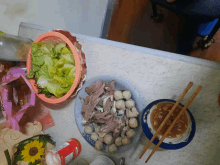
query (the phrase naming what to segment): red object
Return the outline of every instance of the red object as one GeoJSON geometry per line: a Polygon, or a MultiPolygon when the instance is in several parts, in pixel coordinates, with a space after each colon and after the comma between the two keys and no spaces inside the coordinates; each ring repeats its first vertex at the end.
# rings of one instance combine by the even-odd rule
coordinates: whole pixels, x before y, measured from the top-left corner
{"type": "Polygon", "coordinates": [[[64,143],[60,146],[56,147],[50,151],[49,152],[46,156],[46,160],[48,165],[50,165],[52,163],[53,165],[57,164],[58,165],[64,165],[69,163],[75,159],[81,152],[81,145],[79,141],[77,139],[71,138],[70,140],[64,143]]]}
{"type": "Polygon", "coordinates": [[[70,144],[69,145],[58,151],[59,156],[60,154],[61,160],[61,164],[64,165],[65,165],[66,162],[65,162],[68,156],[71,155],[71,157],[74,157],[70,160],[72,161],[73,160],[80,154],[81,150],[81,146],[80,142],[76,139],[72,138],[73,139],[69,139],[71,140],[66,142],[70,144]]]}

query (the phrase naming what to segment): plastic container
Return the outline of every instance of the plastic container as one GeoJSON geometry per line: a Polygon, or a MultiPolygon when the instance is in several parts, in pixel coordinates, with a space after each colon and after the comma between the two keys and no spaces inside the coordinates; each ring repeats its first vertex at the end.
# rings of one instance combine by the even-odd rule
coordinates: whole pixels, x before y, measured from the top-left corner
{"type": "Polygon", "coordinates": [[[71,138],[70,140],[64,143],[60,146],[54,148],[48,152],[47,151],[46,157],[46,161],[47,165],[63,165],[68,164],[76,158],[81,152],[81,145],[79,141],[77,139],[71,138]]]}
{"type": "MultiPolygon", "coordinates": [[[[68,99],[77,89],[79,85],[82,80],[82,77],[84,77],[86,70],[86,65],[81,55],[82,54],[85,56],[80,49],[78,52],[74,44],[76,43],[76,38],[73,37],[69,32],[65,31],[53,31],[51,32],[47,32],[38,37],[34,42],[37,43],[42,41],[47,44],[57,44],[63,42],[65,42],[70,48],[74,57],[75,61],[76,71],[75,75],[75,79],[70,90],[63,96],[59,98],[54,97],[48,98],[44,95],[46,94],[38,94],[38,89],[35,85],[35,80],[33,79],[29,79],[30,83],[32,86],[33,90],[34,90],[36,95],[42,100],[48,103],[57,104],[55,103],[60,103],[68,99]],[[84,69],[83,67],[84,65],[84,69]]],[[[30,73],[31,63],[31,49],[29,50],[27,61],[27,71],[28,75],[30,73]]]]}
{"type": "Polygon", "coordinates": [[[18,36],[11,35],[7,34],[4,34],[0,33],[0,60],[7,61],[26,61],[27,55],[31,46],[32,40],[18,36]]]}
{"type": "Polygon", "coordinates": [[[107,157],[102,155],[103,156],[99,156],[95,158],[95,160],[91,163],[88,165],[115,165],[115,164],[111,159],[107,157]]]}

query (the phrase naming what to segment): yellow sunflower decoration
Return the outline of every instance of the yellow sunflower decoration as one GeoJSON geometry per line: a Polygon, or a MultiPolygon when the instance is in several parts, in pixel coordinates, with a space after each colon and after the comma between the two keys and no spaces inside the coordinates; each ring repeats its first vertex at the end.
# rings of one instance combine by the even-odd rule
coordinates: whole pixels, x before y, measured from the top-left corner
{"type": "Polygon", "coordinates": [[[30,162],[34,163],[35,161],[40,160],[42,156],[44,153],[43,143],[38,141],[39,140],[35,140],[29,143],[24,146],[24,149],[21,154],[23,156],[23,160],[28,163],[30,162]]]}

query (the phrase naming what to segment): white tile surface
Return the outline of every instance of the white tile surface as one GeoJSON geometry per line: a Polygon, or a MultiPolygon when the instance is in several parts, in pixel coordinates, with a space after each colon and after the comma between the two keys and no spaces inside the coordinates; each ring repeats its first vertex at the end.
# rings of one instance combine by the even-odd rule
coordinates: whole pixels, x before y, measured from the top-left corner
{"type": "MultiPolygon", "coordinates": [[[[218,97],[220,89],[220,70],[194,64],[156,56],[115,46],[113,46],[83,39],[77,38],[82,45],[87,58],[88,71],[87,76],[88,79],[101,75],[109,75],[121,77],[130,81],[130,82],[140,94],[146,105],[152,101],[165,98],[168,99],[177,99],[189,82],[192,81],[194,84],[192,88],[182,102],[184,104],[189,98],[198,85],[202,85],[203,89],[195,99],[189,108],[195,119],[197,128],[195,136],[192,142],[184,148],[175,151],[171,151],[160,149],[156,152],[150,160],[148,164],[159,165],[216,165],[220,160],[219,154],[220,150],[220,133],[219,129],[220,123],[220,111],[218,103],[218,97]]],[[[81,158],[85,159],[89,162],[93,161],[95,157],[104,153],[98,152],[85,141],[79,133],[79,132],[74,119],[74,100],[69,105],[61,110],[51,110],[56,126],[46,131],[54,137],[58,145],[72,137],[79,139],[82,145],[82,152],[80,155],[72,164],[77,165],[77,161],[81,158]]],[[[126,159],[126,165],[134,165],[143,164],[153,147],[147,151],[143,158],[139,161],[139,157],[144,147],[148,141],[146,137],[142,134],[141,139],[137,147],[118,155],[109,155],[115,162],[123,155],[126,159]]],[[[29,37],[34,39],[44,31],[31,32],[29,30],[28,33],[20,33],[21,36],[29,37]]]]}

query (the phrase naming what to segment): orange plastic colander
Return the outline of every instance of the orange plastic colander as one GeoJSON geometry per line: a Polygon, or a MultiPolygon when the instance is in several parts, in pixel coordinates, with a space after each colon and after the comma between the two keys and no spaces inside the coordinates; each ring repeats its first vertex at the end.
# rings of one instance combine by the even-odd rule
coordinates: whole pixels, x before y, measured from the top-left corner
{"type": "MultiPolygon", "coordinates": [[[[38,37],[34,42],[37,43],[42,41],[47,44],[57,44],[63,42],[67,44],[70,48],[74,57],[75,61],[76,70],[75,74],[75,78],[71,88],[70,89],[65,95],[59,98],[55,97],[48,98],[44,95],[46,94],[38,94],[38,89],[35,85],[35,80],[33,79],[29,79],[29,81],[34,91],[39,98],[44,101],[48,103],[54,103],[52,104],[60,103],[68,99],[73,93],[77,88],[81,80],[82,76],[82,67],[81,60],[79,54],[79,53],[74,45],[74,42],[70,40],[71,38],[66,35],[64,34],[66,33],[61,33],[58,31],[54,31],[50,32],[47,32],[38,37]]],[[[31,63],[31,50],[30,48],[27,59],[27,71],[28,75],[30,73],[31,63]]],[[[67,33],[69,32],[65,31],[63,31],[67,33]]]]}

